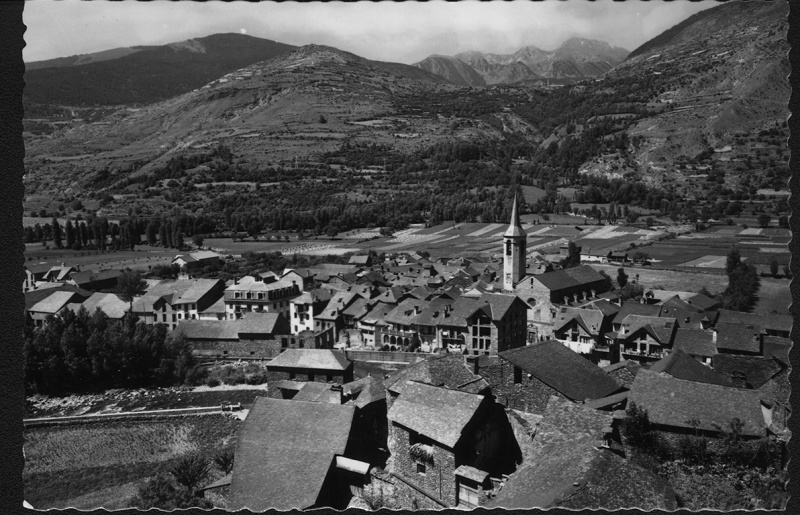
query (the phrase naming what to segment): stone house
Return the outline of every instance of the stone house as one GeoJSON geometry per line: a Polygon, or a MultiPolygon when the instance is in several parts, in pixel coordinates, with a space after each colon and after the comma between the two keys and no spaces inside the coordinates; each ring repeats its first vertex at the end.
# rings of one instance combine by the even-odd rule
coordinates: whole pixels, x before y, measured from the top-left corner
{"type": "Polygon", "coordinates": [[[322,312],[325,307],[333,296],[331,292],[325,289],[316,289],[304,292],[290,301],[290,312],[289,319],[291,323],[292,334],[298,334],[304,331],[311,331],[315,330],[314,323],[315,316],[322,312]]]}
{"type": "Polygon", "coordinates": [[[417,504],[421,509],[459,506],[476,508],[487,500],[485,492],[493,488],[492,480],[512,471],[519,456],[519,449],[508,421],[501,407],[495,404],[491,397],[452,390],[409,381],[388,412],[389,428],[388,444],[391,455],[390,471],[397,480],[395,489],[406,490],[405,495],[417,500],[417,504]]]}
{"type": "Polygon", "coordinates": [[[543,413],[551,396],[556,396],[574,402],[579,402],[606,397],[620,390],[621,384],[599,367],[566,347],[556,340],[549,340],[528,346],[502,352],[496,357],[482,356],[476,362],[477,372],[487,381],[497,402],[509,408],[537,414],[543,413]]]}
{"type": "Polygon", "coordinates": [[[353,489],[362,487],[370,465],[353,457],[360,445],[353,429],[356,407],[330,403],[295,401],[257,397],[244,422],[237,438],[234,464],[231,479],[228,509],[235,510],[247,509],[253,511],[323,508],[344,509],[352,497],[353,489]]]}
{"type": "Polygon", "coordinates": [[[302,386],[301,382],[315,382],[345,384],[353,381],[353,363],[347,359],[343,352],[329,349],[299,349],[287,348],[267,364],[268,396],[275,398],[292,398],[302,386]]]}

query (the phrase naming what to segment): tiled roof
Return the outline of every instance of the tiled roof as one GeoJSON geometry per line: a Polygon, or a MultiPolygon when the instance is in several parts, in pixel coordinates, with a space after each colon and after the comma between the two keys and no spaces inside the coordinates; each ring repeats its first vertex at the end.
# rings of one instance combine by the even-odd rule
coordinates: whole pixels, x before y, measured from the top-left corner
{"type": "Polygon", "coordinates": [[[125,302],[116,295],[112,293],[98,293],[93,294],[81,304],[87,310],[89,314],[93,314],[98,308],[106,314],[110,319],[121,319],[130,307],[128,302],[125,302]]]}
{"type": "Polygon", "coordinates": [[[50,296],[53,293],[60,291],[70,292],[79,294],[81,299],[87,298],[93,293],[77,286],[68,284],[57,284],[52,288],[48,288],[29,291],[24,293],[25,303],[25,307],[28,311],[39,302],[50,296]]]}
{"type": "Polygon", "coordinates": [[[352,364],[345,356],[343,352],[325,349],[286,349],[279,355],[271,360],[267,365],[268,369],[277,368],[292,368],[324,370],[347,370],[352,364]]]}
{"type": "Polygon", "coordinates": [[[472,419],[485,398],[484,396],[431,386],[415,382],[408,382],[402,390],[400,397],[396,400],[387,414],[387,418],[391,421],[399,424],[428,437],[452,449],[460,439],[462,430],[472,419]]]}
{"type": "Polygon", "coordinates": [[[53,267],[51,263],[42,262],[44,263],[32,264],[27,264],[23,266],[33,274],[43,274],[47,272],[53,267]]]}
{"type": "Polygon", "coordinates": [[[473,373],[467,366],[466,358],[459,354],[446,354],[429,358],[408,366],[390,375],[384,382],[386,388],[396,393],[402,393],[407,381],[415,381],[435,386],[445,386],[450,389],[473,393],[483,392],[488,387],[488,383],[480,376],[473,373]]]}
{"type": "Polygon", "coordinates": [[[548,340],[543,342],[502,352],[500,356],[538,379],[570,399],[577,401],[601,398],[616,392],[619,388],[617,382],[596,365],[566,347],[556,340],[548,340]]]}
{"type": "Polygon", "coordinates": [[[712,359],[712,365],[715,371],[731,380],[736,386],[759,388],[787,368],[780,360],[757,356],[741,356],[726,354],[717,354],[712,359]]]}
{"type": "Polygon", "coordinates": [[[639,407],[647,410],[650,422],[658,425],[683,428],[691,428],[689,421],[694,419],[699,421],[701,430],[718,431],[717,425],[726,428],[732,419],[737,418],[744,423],[742,434],[748,436],[763,435],[765,425],[760,402],[760,393],[756,390],[741,389],[678,379],[666,374],[643,369],[638,373],[629,393],[629,405],[633,402],[639,407]]]}
{"type": "MultiPolygon", "coordinates": [[[[218,279],[195,279],[190,282],[192,283],[190,287],[181,293],[177,298],[173,300],[173,304],[182,303],[196,303],[212,290],[216,286],[223,282],[218,279]]],[[[220,289],[220,296],[224,287],[224,283],[220,289]]]]}
{"type": "Polygon", "coordinates": [[[717,334],[716,348],[720,350],[726,350],[736,352],[761,353],[761,348],[759,336],[761,333],[761,327],[752,325],[744,325],[732,323],[717,323],[715,330],[717,334]]]}
{"type": "Polygon", "coordinates": [[[699,329],[691,329],[679,327],[676,331],[673,343],[673,349],[677,350],[681,350],[691,355],[705,357],[709,357],[714,356],[717,352],[716,346],[713,341],[713,332],[699,329]]]}
{"type": "Polygon", "coordinates": [[[226,309],[225,308],[224,297],[221,297],[211,305],[204,310],[198,312],[200,313],[207,314],[216,314],[225,313],[226,309]]]}
{"type": "Polygon", "coordinates": [[[47,314],[55,314],[69,303],[80,296],[74,292],[68,291],[55,291],[42,300],[38,302],[28,310],[32,312],[47,314]]]}
{"type": "Polygon", "coordinates": [[[664,372],[676,378],[685,380],[719,385],[724,386],[735,386],[732,382],[724,376],[716,372],[707,366],[702,364],[682,350],[674,350],[669,355],[651,364],[648,369],[655,372],[664,372]]]}
{"type": "Polygon", "coordinates": [[[290,280],[286,279],[282,279],[271,283],[266,283],[262,281],[256,281],[252,276],[245,276],[238,281],[238,284],[234,284],[226,288],[226,291],[270,291],[293,286],[290,280]]]}
{"type": "Polygon", "coordinates": [[[230,495],[229,509],[237,510],[246,508],[253,511],[300,509],[309,508],[316,503],[335,456],[345,454],[354,416],[354,408],[349,406],[258,397],[250,410],[238,436],[230,495]]]}

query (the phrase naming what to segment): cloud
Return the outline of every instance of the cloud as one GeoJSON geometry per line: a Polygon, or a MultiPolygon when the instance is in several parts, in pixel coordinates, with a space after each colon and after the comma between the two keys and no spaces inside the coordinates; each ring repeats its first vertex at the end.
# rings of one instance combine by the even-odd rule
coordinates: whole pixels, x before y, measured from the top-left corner
{"type": "Polygon", "coordinates": [[[716,5],[710,2],[624,2],[600,1],[492,2],[466,1],[451,3],[436,0],[429,2],[280,3],[218,2],[94,2],[36,0],[26,2],[23,18],[28,27],[24,57],[27,62],[134,45],[157,45],[223,32],[240,32],[244,26],[248,34],[296,45],[314,43],[330,45],[373,59],[412,63],[434,53],[450,55],[472,49],[499,53],[512,52],[524,45],[535,45],[545,49],[555,49],[566,37],[577,36],[603,40],[630,50],[697,11],[716,5]]]}

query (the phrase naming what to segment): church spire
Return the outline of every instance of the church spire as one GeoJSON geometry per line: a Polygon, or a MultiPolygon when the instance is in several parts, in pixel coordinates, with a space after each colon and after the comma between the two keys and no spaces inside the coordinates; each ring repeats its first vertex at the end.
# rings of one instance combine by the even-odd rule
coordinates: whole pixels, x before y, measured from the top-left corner
{"type": "Polygon", "coordinates": [[[509,227],[505,233],[504,232],[504,237],[521,237],[525,235],[525,233],[521,226],[518,210],[517,201],[517,196],[515,192],[515,194],[512,209],[511,219],[509,227]]]}

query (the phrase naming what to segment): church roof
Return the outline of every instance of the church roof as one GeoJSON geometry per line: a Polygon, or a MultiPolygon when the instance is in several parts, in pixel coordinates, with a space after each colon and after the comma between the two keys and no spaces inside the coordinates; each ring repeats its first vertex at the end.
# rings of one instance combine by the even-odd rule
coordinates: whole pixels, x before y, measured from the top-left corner
{"type": "Polygon", "coordinates": [[[518,210],[516,193],[515,195],[512,210],[511,221],[509,227],[503,236],[506,237],[526,237],[526,233],[521,226],[518,210]]]}

